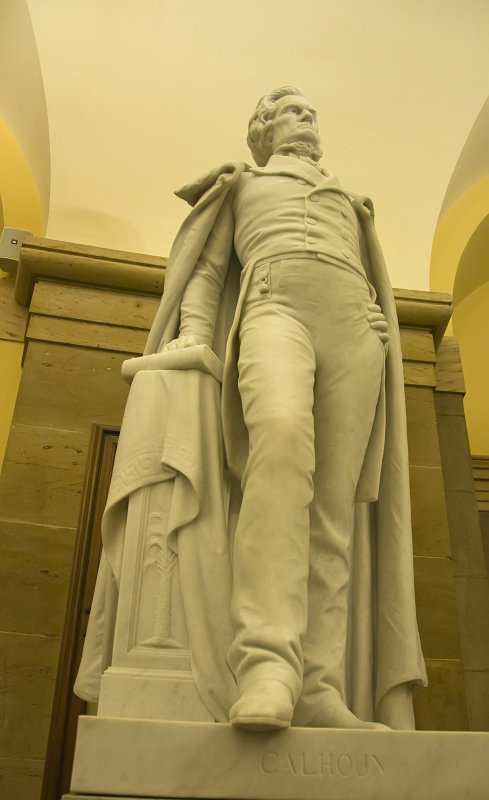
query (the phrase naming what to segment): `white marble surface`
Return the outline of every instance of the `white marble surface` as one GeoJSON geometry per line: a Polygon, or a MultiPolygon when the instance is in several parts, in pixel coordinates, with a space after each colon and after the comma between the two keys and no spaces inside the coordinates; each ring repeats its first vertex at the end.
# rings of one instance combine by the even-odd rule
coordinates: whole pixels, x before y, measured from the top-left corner
{"type": "Polygon", "coordinates": [[[71,791],[75,794],[173,798],[244,798],[256,800],[381,800],[486,800],[489,783],[489,733],[372,731],[292,728],[286,731],[260,734],[241,731],[224,724],[194,723],[80,717],[71,791]]]}
{"type": "Polygon", "coordinates": [[[116,717],[146,719],[165,719],[215,722],[206,709],[197,691],[191,671],[179,670],[129,669],[110,667],[102,678],[100,700],[97,713],[103,717],[116,717]]]}

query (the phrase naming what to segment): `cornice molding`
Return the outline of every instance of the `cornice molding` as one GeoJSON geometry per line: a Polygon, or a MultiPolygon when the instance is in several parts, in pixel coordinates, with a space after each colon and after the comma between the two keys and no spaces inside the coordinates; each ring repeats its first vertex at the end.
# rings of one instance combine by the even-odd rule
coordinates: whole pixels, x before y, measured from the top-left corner
{"type": "Polygon", "coordinates": [[[406,326],[427,329],[432,333],[436,349],[440,344],[452,314],[452,299],[451,294],[416,290],[393,289],[400,326],[406,326]]]}
{"type": "Polygon", "coordinates": [[[40,279],[50,280],[138,292],[149,294],[162,295],[167,259],[159,257],[40,238],[29,237],[22,244],[15,288],[15,301],[24,306],[29,306],[36,281],[40,279]]]}

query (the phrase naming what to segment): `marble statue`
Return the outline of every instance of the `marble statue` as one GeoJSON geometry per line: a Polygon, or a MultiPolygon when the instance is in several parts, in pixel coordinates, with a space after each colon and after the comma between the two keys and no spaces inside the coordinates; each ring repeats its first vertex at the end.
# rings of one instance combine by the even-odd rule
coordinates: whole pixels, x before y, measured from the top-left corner
{"type": "MultiPolygon", "coordinates": [[[[374,229],[372,201],[345,191],[337,177],[319,164],[322,154],[315,109],[296,87],[286,86],[262,97],[249,123],[248,142],[257,167],[230,161],[176,193],[194,207],[176,239],[169,261],[164,295],[142,358],[129,361],[125,371],[145,375],[155,385],[129,400],[127,432],[106,515],[104,547],[116,594],[120,573],[124,500],[143,484],[171,491],[166,537],[178,568],[195,685],[212,718],[257,732],[299,726],[342,728],[413,728],[412,686],[426,680],[415,615],[402,360],[394,300],[374,229]],[[156,386],[157,373],[188,369],[170,418],[172,456],[160,456],[157,411],[168,404],[167,390],[156,386]],[[191,405],[200,390],[190,383],[196,368],[206,373],[211,386],[191,405]],[[195,479],[192,469],[210,460],[195,479]],[[141,448],[146,423],[148,444],[141,448]],[[222,392],[217,387],[223,363],[222,392]]],[[[82,673],[77,691],[90,700],[97,694],[82,673]]],[[[174,641],[159,634],[144,640],[153,644],[174,641]]],[[[89,647],[104,636],[98,631],[89,647]]],[[[94,657],[87,654],[82,672],[94,657]]],[[[168,437],[160,448],[169,452],[168,437]]]]}

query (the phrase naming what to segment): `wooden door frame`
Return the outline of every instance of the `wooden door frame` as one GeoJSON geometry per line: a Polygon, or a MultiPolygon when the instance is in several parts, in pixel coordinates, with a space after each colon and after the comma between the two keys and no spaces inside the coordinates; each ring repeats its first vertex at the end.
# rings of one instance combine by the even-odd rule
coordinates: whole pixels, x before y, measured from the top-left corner
{"type": "Polygon", "coordinates": [[[73,564],[55,686],[41,796],[41,800],[58,800],[69,791],[76,735],[78,716],[87,712],[87,704],[72,692],[81,657],[93,595],[101,550],[101,521],[106,502],[113,466],[119,433],[119,428],[94,423],[92,427],[74,551],[73,564]]]}

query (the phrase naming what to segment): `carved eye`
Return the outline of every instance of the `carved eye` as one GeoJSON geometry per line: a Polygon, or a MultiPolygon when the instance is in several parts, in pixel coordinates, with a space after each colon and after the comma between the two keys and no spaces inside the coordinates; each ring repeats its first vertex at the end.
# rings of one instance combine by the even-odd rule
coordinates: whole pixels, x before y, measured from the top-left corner
{"type": "Polygon", "coordinates": [[[297,106],[292,106],[291,108],[290,106],[289,113],[291,113],[296,115],[300,114],[300,108],[297,106]]]}

